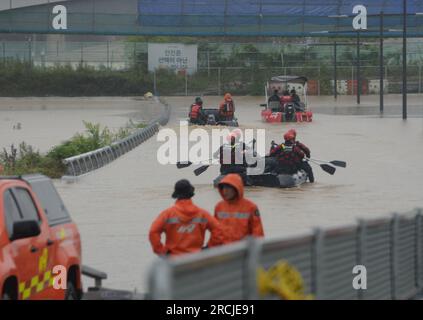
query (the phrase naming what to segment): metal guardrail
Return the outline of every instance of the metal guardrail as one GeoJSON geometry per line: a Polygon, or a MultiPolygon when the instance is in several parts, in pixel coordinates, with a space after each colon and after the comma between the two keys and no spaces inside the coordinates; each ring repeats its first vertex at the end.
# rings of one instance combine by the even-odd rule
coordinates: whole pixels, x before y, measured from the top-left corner
{"type": "Polygon", "coordinates": [[[301,273],[304,283],[305,293],[311,294],[317,299],[340,299],[344,300],[381,299],[411,299],[423,290],[423,209],[417,209],[405,214],[395,214],[390,218],[367,220],[359,220],[358,224],[345,227],[326,229],[317,229],[312,233],[294,238],[270,240],[250,239],[232,245],[206,250],[200,253],[173,259],[160,259],[155,262],[149,274],[149,299],[253,299],[258,297],[257,284],[257,268],[261,266],[267,269],[281,260],[287,262],[301,273]],[[367,290],[357,290],[353,288],[353,268],[358,265],[366,266],[367,273],[367,290]]]}
{"type": "Polygon", "coordinates": [[[165,125],[168,123],[170,116],[170,106],[162,100],[159,101],[164,105],[164,110],[160,116],[151,121],[148,126],[139,130],[125,138],[114,142],[109,146],[72,157],[64,159],[63,162],[66,165],[67,169],[66,175],[71,176],[79,176],[102,167],[138,146],[153,136],[158,132],[160,125],[165,125]]]}

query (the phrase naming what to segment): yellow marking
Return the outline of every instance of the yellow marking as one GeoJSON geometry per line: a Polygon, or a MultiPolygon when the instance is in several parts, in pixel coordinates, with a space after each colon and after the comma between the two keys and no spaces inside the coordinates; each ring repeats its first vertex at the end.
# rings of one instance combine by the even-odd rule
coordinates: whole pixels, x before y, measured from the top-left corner
{"type": "Polygon", "coordinates": [[[51,276],[51,271],[47,271],[46,273],[45,271],[44,277],[44,281],[50,280],[51,276]]]}
{"type": "Polygon", "coordinates": [[[53,271],[49,270],[42,274],[32,277],[30,281],[26,282],[21,282],[19,285],[19,293],[22,294],[22,299],[25,300],[31,297],[32,291],[32,289],[35,289],[35,293],[38,293],[53,285],[54,281],[54,277],[52,277],[52,272],[53,271]],[[26,287],[27,282],[28,283],[28,287],[26,287]]]}
{"type": "Polygon", "coordinates": [[[64,228],[63,228],[60,230],[59,237],[61,240],[65,239],[66,235],[66,232],[64,228]]]}
{"type": "Polygon", "coordinates": [[[19,293],[22,293],[25,289],[25,282],[23,282],[19,284],[19,293]]]}
{"type": "Polygon", "coordinates": [[[31,280],[30,288],[35,287],[37,284],[38,286],[39,280],[39,276],[37,275],[38,276],[34,276],[31,280]]]}
{"type": "Polygon", "coordinates": [[[29,298],[31,294],[31,288],[27,288],[29,289],[25,289],[23,293],[22,299],[24,300],[29,298]]]}
{"type": "Polygon", "coordinates": [[[44,288],[44,282],[40,282],[37,286],[36,288],[36,292],[38,293],[42,291],[44,288]]]}

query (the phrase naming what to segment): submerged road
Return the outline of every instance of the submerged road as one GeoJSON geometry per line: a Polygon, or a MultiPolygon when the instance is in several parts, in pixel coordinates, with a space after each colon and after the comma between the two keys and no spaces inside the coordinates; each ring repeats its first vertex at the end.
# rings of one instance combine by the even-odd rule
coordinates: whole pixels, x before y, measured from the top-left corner
{"type": "MultiPolygon", "coordinates": [[[[396,211],[402,212],[423,205],[422,189],[423,173],[423,118],[411,118],[406,121],[394,117],[381,118],[373,116],[353,116],[316,114],[313,123],[271,125],[262,123],[259,116],[262,99],[249,97],[235,97],[236,111],[242,129],[251,128],[266,128],[266,141],[281,141],[283,132],[292,127],[297,129],[298,139],[310,147],[313,157],[330,160],[344,160],[348,162],[348,169],[338,168],[334,176],[330,176],[314,165],[316,183],[289,190],[253,187],[246,189],[246,196],[256,202],[260,208],[267,237],[281,237],[308,231],[314,227],[325,227],[354,223],[358,217],[373,218],[396,211]]],[[[55,183],[81,233],[83,246],[83,262],[108,273],[109,279],[104,283],[108,287],[146,292],[147,273],[155,257],[148,241],[148,230],[153,219],[164,209],[174,203],[170,196],[175,182],[181,178],[189,178],[196,188],[195,202],[211,212],[215,204],[220,198],[211,185],[212,181],[218,174],[218,167],[212,166],[203,174],[197,177],[191,172],[195,167],[178,170],[174,165],[161,165],[157,162],[156,153],[161,144],[154,137],[107,166],[80,178],[74,184],[59,180],[55,183]]],[[[179,131],[179,120],[186,118],[188,107],[193,99],[184,97],[166,98],[173,108],[171,120],[167,127],[179,131]]],[[[205,107],[214,107],[219,102],[218,98],[204,97],[205,107]]],[[[142,109],[144,102],[136,101],[142,109]]]]}
{"type": "MultiPolygon", "coordinates": [[[[348,169],[339,168],[334,176],[330,176],[315,166],[316,183],[289,190],[270,189],[255,187],[247,189],[246,195],[260,206],[266,237],[279,237],[305,232],[316,226],[323,227],[353,223],[360,217],[377,217],[395,211],[404,211],[423,205],[421,193],[423,177],[423,119],[410,119],[405,122],[398,118],[382,118],[358,116],[336,116],[316,114],[314,123],[289,125],[284,124],[272,125],[262,123],[259,118],[258,98],[238,97],[236,101],[238,118],[242,128],[266,128],[266,139],[280,141],[286,128],[295,127],[298,132],[298,138],[309,146],[315,158],[344,160],[348,162],[348,169]]],[[[106,283],[110,287],[145,291],[147,273],[155,257],[152,252],[148,240],[148,231],[151,223],[159,212],[172,204],[171,194],[175,181],[181,178],[189,178],[196,187],[195,202],[211,212],[215,204],[220,198],[210,183],[218,174],[218,167],[214,166],[198,177],[192,173],[193,168],[179,169],[172,165],[161,166],[157,161],[156,153],[161,143],[151,139],[108,166],[81,178],[76,184],[57,183],[58,188],[80,229],[83,241],[84,262],[107,272],[110,276],[106,283]]],[[[190,98],[166,98],[173,107],[172,119],[167,127],[179,131],[179,120],[185,119],[190,98]]],[[[205,106],[216,106],[218,99],[205,97],[205,106]]]]}

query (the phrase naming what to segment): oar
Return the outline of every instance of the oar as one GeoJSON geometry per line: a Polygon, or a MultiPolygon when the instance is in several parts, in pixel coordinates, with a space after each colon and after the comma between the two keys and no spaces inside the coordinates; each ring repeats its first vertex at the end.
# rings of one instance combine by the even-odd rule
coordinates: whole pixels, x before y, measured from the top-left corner
{"type": "Polygon", "coordinates": [[[211,166],[209,165],[204,165],[194,170],[194,174],[197,176],[201,175],[204,172],[211,166]]]}
{"type": "Polygon", "coordinates": [[[336,166],[346,168],[347,164],[345,161],[336,160],[330,161],[321,160],[317,159],[311,159],[317,162],[325,163],[329,163],[336,166]]]}
{"type": "Polygon", "coordinates": [[[310,161],[320,166],[322,169],[323,170],[329,174],[334,175],[335,171],[336,173],[336,168],[331,166],[327,164],[320,164],[316,161],[313,160],[315,159],[307,159],[310,161]]]}
{"type": "Polygon", "coordinates": [[[192,162],[188,161],[189,162],[177,162],[176,165],[178,169],[184,168],[188,167],[192,165],[192,162]]]}
{"type": "MultiPolygon", "coordinates": [[[[204,165],[194,170],[194,173],[197,177],[198,176],[205,172],[210,166],[211,165],[204,165]]],[[[254,144],[255,146],[256,140],[254,139],[248,143],[248,145],[252,143],[253,145],[253,150],[254,148],[254,144]]],[[[210,158],[209,161],[211,160],[210,158]]]]}
{"type": "MultiPolygon", "coordinates": [[[[196,176],[198,176],[202,174],[204,172],[210,167],[213,162],[216,162],[217,159],[216,159],[214,160],[213,160],[211,164],[207,165],[204,165],[198,168],[193,171],[196,176]]],[[[210,160],[212,160],[211,158],[210,160]]]]}

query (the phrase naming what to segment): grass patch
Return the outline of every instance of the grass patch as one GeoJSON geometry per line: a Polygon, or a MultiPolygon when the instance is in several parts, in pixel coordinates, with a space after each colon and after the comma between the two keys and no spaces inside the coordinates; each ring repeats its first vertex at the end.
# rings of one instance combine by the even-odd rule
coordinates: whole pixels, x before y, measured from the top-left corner
{"type": "Polygon", "coordinates": [[[126,125],[115,132],[108,129],[108,127],[101,128],[100,124],[95,124],[83,121],[86,129],[84,133],[77,133],[70,139],[50,149],[46,154],[42,154],[24,141],[17,146],[11,145],[9,149],[4,148],[0,153],[0,174],[9,175],[21,175],[33,173],[41,173],[52,178],[59,178],[64,175],[66,171],[66,167],[63,163],[64,159],[98,149],[109,145],[113,142],[126,137],[136,131],[146,126],[145,124],[135,124],[131,119],[126,125]]]}

